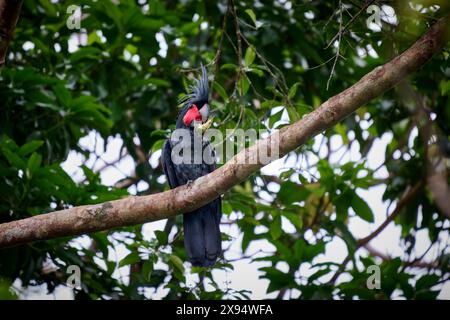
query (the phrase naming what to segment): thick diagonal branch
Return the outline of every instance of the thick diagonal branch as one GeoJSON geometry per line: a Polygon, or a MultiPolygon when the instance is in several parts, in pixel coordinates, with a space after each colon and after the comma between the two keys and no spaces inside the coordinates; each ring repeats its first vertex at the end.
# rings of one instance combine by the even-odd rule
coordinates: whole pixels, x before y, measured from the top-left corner
{"type": "Polygon", "coordinates": [[[443,164],[445,160],[442,158],[435,158],[433,163],[430,159],[428,166],[428,171],[429,173],[427,181],[437,206],[442,212],[444,214],[450,219],[450,188],[447,182],[447,173],[445,168],[443,164]]]}
{"type": "Polygon", "coordinates": [[[70,236],[147,222],[167,218],[190,211],[203,205],[218,197],[235,185],[243,181],[264,165],[252,162],[261,147],[271,151],[272,143],[279,146],[279,155],[282,156],[295,149],[319,133],[331,127],[363,105],[391,88],[423,65],[446,44],[449,38],[449,15],[438,22],[420,39],[407,50],[385,65],[376,68],[366,75],[350,88],[331,98],[301,120],[281,129],[278,136],[271,136],[267,139],[259,141],[253,146],[242,151],[217,170],[189,184],[161,193],[138,197],[130,197],[97,205],[82,206],[40,215],[8,223],[0,224],[0,248],[34,241],[64,236],[70,236]]]}

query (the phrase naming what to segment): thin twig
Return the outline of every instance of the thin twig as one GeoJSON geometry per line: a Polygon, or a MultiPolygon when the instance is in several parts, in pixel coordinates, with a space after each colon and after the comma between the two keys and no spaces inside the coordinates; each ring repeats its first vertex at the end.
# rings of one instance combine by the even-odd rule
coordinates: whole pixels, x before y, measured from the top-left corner
{"type": "Polygon", "coordinates": [[[339,19],[340,26],[339,27],[338,38],[337,51],[334,60],[333,65],[331,70],[330,75],[327,81],[326,89],[328,90],[329,89],[329,85],[335,71],[335,66],[336,68],[337,61],[340,55],[340,51],[342,32],[342,25],[343,21],[342,8],[343,8],[342,3],[343,2],[339,1],[340,12],[339,19]]]}
{"type": "MultiPolygon", "coordinates": [[[[331,39],[325,49],[329,48],[332,43],[339,37],[348,30],[349,26],[358,18],[360,14],[364,12],[369,6],[375,2],[375,0],[369,0],[371,1],[366,2],[364,6],[359,10],[357,14],[356,13],[350,20],[342,29],[340,28],[338,33],[331,39]]],[[[343,7],[340,7],[340,11],[342,8],[343,7]]],[[[341,6],[341,2],[340,0],[340,4],[341,6]]]]}
{"type": "MultiPolygon", "coordinates": [[[[404,195],[399,201],[395,209],[377,229],[369,235],[357,241],[357,244],[353,254],[360,248],[367,244],[381,233],[399,214],[402,210],[405,205],[410,201],[415,198],[424,185],[423,178],[411,188],[407,189],[404,195]]],[[[353,256],[349,254],[347,256],[341,264],[340,268],[336,272],[330,280],[328,284],[334,284],[334,283],[342,272],[344,272],[346,266],[353,256]]]]}

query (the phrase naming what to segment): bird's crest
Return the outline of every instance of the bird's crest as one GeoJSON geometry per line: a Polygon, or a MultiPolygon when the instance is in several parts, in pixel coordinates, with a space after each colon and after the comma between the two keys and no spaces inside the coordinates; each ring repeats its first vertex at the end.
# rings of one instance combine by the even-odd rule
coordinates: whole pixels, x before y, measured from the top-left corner
{"type": "Polygon", "coordinates": [[[207,102],[209,94],[208,77],[207,72],[205,67],[201,63],[201,68],[202,74],[200,78],[195,80],[194,85],[189,86],[190,93],[185,95],[179,100],[180,104],[187,105],[202,101],[207,102]]]}

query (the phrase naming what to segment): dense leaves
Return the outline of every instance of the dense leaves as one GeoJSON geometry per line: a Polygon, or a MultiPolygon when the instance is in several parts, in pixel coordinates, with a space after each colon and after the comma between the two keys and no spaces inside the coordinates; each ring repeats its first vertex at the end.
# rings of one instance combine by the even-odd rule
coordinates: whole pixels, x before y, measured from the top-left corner
{"type": "MultiPolygon", "coordinates": [[[[267,133],[299,119],[332,96],[350,86],[368,72],[409,47],[432,23],[449,12],[448,1],[376,1],[382,13],[381,27],[367,26],[366,1],[155,1],[37,1],[25,0],[6,63],[0,74],[0,223],[78,205],[99,203],[136,193],[136,186],[144,182],[137,194],[151,194],[167,189],[161,166],[151,164],[150,158],[158,158],[164,139],[174,127],[178,101],[203,61],[212,76],[212,104],[217,129],[264,129],[267,133]],[[79,140],[93,131],[105,140],[118,136],[123,142],[122,150],[133,159],[135,173],[111,186],[103,183],[99,173],[86,163],[98,150],[85,148],[79,140]],[[72,176],[60,167],[72,151],[83,155],[82,179],[72,176]],[[66,9],[73,4],[81,7],[80,30],[67,27],[73,12],[66,9]]],[[[75,299],[163,298],[168,299],[248,299],[254,289],[238,290],[219,280],[217,275],[237,272],[235,261],[249,262],[267,286],[268,297],[312,299],[387,299],[399,297],[411,299],[435,299],[449,272],[448,233],[450,225],[427,186],[401,209],[393,222],[402,228],[398,244],[405,253],[391,258],[361,247],[351,222],[368,224],[373,231],[386,217],[368,201],[368,193],[381,193],[391,212],[407,190],[426,178],[430,135],[424,128],[429,115],[433,138],[446,142],[450,134],[450,110],[449,51],[448,47],[403,84],[361,108],[357,112],[282,160],[270,174],[260,173],[225,194],[223,204],[224,220],[223,247],[231,248],[211,271],[189,267],[184,250],[180,216],[167,222],[165,228],[149,235],[143,226],[128,227],[72,238],[62,238],[0,250],[0,298],[18,298],[21,289],[36,286],[49,293],[66,284],[68,265],[78,265],[82,271],[81,287],[74,290],[75,299]],[[438,254],[424,260],[416,245],[419,232],[423,230],[438,254]],[[367,287],[368,266],[380,265],[381,288],[372,290],[367,287]],[[330,259],[330,250],[337,241],[343,241],[348,258],[330,259]],[[382,140],[387,146],[385,152],[377,146],[382,140]],[[373,157],[385,161],[372,164],[373,157]],[[118,260],[117,251],[126,252],[118,260]]],[[[448,155],[448,143],[440,143],[440,153],[448,155]]]]}

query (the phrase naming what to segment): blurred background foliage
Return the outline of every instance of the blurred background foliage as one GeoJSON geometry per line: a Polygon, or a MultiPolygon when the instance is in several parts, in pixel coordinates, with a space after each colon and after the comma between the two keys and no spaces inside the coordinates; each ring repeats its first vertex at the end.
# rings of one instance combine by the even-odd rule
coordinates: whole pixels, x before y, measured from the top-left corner
{"type": "MultiPolygon", "coordinates": [[[[332,96],[352,85],[369,71],[405,50],[437,20],[450,11],[447,0],[343,1],[133,1],[75,1],[25,0],[5,65],[0,74],[0,223],[78,205],[102,202],[127,196],[131,187],[144,180],[149,187],[136,193],[143,195],[167,190],[161,166],[152,166],[148,159],[159,152],[163,140],[174,126],[179,98],[197,72],[201,62],[207,65],[212,81],[212,104],[218,129],[248,128],[274,130],[299,119],[332,96]],[[122,153],[134,159],[134,174],[110,186],[102,184],[99,171],[82,164],[84,179],[74,179],[60,167],[71,151],[80,152],[87,160],[93,151],[81,147],[79,139],[94,131],[104,138],[119,137],[123,142],[122,153]],[[372,3],[382,9],[381,28],[367,26],[367,8],[372,3]],[[67,8],[71,5],[81,6],[81,30],[67,28],[66,21],[73,18],[67,8]]],[[[239,240],[243,254],[235,260],[246,259],[250,263],[263,262],[260,272],[268,284],[267,293],[276,298],[326,299],[331,298],[390,299],[396,289],[396,297],[435,299],[439,293],[438,286],[448,279],[448,244],[440,245],[435,261],[425,264],[413,251],[418,230],[427,230],[431,244],[439,244],[439,234],[448,233],[450,224],[437,204],[427,183],[427,165],[430,157],[449,157],[450,81],[449,51],[448,47],[400,86],[362,107],[354,114],[288,156],[285,161],[294,159],[295,165],[272,175],[256,174],[224,195],[224,226],[234,225],[239,231],[239,239],[223,233],[224,248],[239,240]],[[349,231],[348,222],[356,217],[368,222],[374,222],[374,213],[364,198],[355,191],[385,185],[383,200],[391,204],[390,211],[399,206],[394,222],[401,227],[402,257],[392,258],[359,249],[364,245],[349,231]],[[376,141],[385,134],[391,135],[382,169],[388,173],[382,177],[367,165],[367,156],[376,141]],[[344,264],[316,261],[336,236],[346,243],[348,256],[344,264]],[[360,160],[333,161],[332,137],[342,140],[343,160],[354,145],[359,146],[360,160]],[[368,290],[366,268],[373,264],[380,264],[382,277],[381,289],[368,290]],[[399,200],[415,185],[419,189],[408,202],[400,207],[399,200]],[[261,241],[267,241],[274,250],[249,254],[248,247],[265,248],[261,241]],[[308,265],[314,272],[306,278],[298,271],[308,265]],[[428,142],[431,134],[438,143],[431,151],[428,142]]],[[[146,298],[189,299],[249,298],[253,289],[237,290],[217,282],[213,274],[218,270],[232,271],[234,265],[227,255],[211,270],[189,269],[182,242],[181,217],[177,217],[150,240],[144,238],[142,225],[82,236],[90,245],[80,245],[77,238],[61,238],[0,250],[0,298],[16,298],[30,288],[43,285],[51,293],[56,287],[65,285],[67,265],[80,265],[82,272],[82,287],[74,291],[74,299],[142,299],[146,298]],[[112,253],[119,243],[127,248],[130,253],[118,262],[112,253]],[[130,272],[127,280],[112,275],[124,267],[130,272]]]]}

